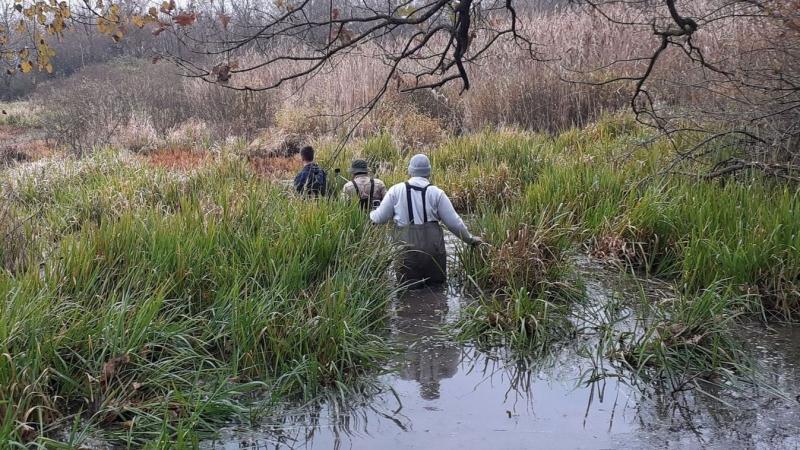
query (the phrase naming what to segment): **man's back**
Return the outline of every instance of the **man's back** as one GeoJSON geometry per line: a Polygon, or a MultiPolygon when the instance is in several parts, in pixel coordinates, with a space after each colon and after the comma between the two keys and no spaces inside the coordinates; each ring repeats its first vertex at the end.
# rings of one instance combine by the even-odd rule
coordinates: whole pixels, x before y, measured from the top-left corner
{"type": "Polygon", "coordinates": [[[295,188],[298,193],[316,196],[325,195],[327,182],[325,171],[314,162],[309,162],[301,170],[295,178],[294,183],[295,188]]]}
{"type": "Polygon", "coordinates": [[[429,221],[440,221],[454,234],[466,242],[470,242],[474,239],[467,229],[463,221],[454,208],[447,195],[439,188],[430,184],[426,178],[412,177],[406,182],[396,184],[389,189],[379,207],[370,214],[371,220],[375,223],[384,223],[393,219],[397,227],[404,227],[410,223],[409,204],[409,193],[411,200],[411,206],[416,223],[420,223],[426,216],[429,221]],[[412,189],[410,193],[407,185],[422,189],[429,186],[424,192],[425,196],[424,209],[423,211],[422,191],[412,189]]]}
{"type": "Polygon", "coordinates": [[[357,175],[353,180],[346,183],[343,188],[343,196],[346,198],[358,198],[362,199],[370,197],[370,193],[372,190],[372,199],[380,201],[384,198],[386,191],[386,186],[379,178],[371,178],[366,175],[357,175]]]}

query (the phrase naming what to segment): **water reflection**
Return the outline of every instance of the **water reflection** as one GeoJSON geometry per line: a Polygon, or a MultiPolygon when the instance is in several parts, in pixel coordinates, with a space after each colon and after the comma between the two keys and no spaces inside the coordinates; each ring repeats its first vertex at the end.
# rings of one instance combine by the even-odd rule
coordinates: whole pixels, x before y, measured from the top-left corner
{"type": "Polygon", "coordinates": [[[460,346],[442,335],[442,328],[448,313],[448,287],[440,287],[429,287],[412,291],[397,301],[395,307],[396,315],[392,329],[392,340],[402,348],[406,348],[398,364],[398,376],[403,379],[416,381],[419,385],[420,397],[426,400],[434,400],[440,397],[440,381],[452,377],[457,373],[462,354],[460,346]]]}
{"type": "MultiPolygon", "coordinates": [[[[336,395],[311,404],[288,407],[256,429],[230,429],[223,433],[228,438],[205,447],[233,449],[288,448],[578,448],[800,448],[800,398],[779,398],[769,392],[729,390],[708,386],[708,396],[693,392],[675,392],[655,385],[645,389],[633,387],[637,378],[619,371],[611,365],[590,330],[601,323],[580,322],[583,331],[572,341],[546,355],[526,358],[502,349],[487,354],[455,342],[444,334],[443,326],[454,321],[466,301],[453,286],[418,290],[394,300],[390,340],[403,351],[391,362],[386,375],[366,380],[363,387],[344,397],[336,395]]],[[[781,391],[800,396],[800,329],[768,331],[759,328],[741,332],[744,340],[755,343],[756,357],[773,376],[772,384],[781,391]]],[[[606,273],[593,273],[586,267],[587,291],[595,304],[585,305],[600,322],[627,323],[610,319],[620,311],[605,310],[614,305],[610,298],[621,285],[606,273]]]]}

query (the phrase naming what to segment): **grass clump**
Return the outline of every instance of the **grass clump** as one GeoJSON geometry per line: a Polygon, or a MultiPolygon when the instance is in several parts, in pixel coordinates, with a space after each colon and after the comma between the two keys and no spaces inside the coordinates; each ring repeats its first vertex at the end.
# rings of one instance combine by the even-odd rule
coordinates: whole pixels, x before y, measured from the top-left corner
{"type": "Polygon", "coordinates": [[[580,286],[569,278],[571,271],[567,256],[570,245],[570,231],[559,226],[557,219],[546,213],[536,218],[528,216],[522,208],[504,213],[483,214],[477,221],[490,243],[474,251],[462,251],[460,259],[467,278],[478,290],[477,304],[467,309],[459,325],[459,338],[475,340],[484,346],[508,345],[516,349],[533,350],[538,353],[554,342],[570,336],[574,328],[568,319],[571,303],[582,298],[580,286]]]}
{"type": "Polygon", "coordinates": [[[708,384],[735,385],[743,381],[754,381],[755,370],[733,330],[736,321],[747,306],[747,301],[725,292],[721,286],[714,286],[694,296],[679,295],[654,302],[645,299],[638,307],[636,325],[628,331],[619,331],[611,327],[605,328],[608,333],[605,342],[606,355],[622,367],[635,373],[639,379],[649,383],[665,383],[673,392],[693,388],[703,390],[708,384]]]}
{"type": "Polygon", "coordinates": [[[544,292],[532,292],[525,288],[508,289],[479,297],[476,304],[466,310],[457,326],[459,340],[476,342],[479,347],[487,349],[502,346],[528,354],[541,355],[553,344],[575,335],[575,326],[568,320],[569,305],[554,300],[544,292]]]}
{"type": "MultiPolygon", "coordinates": [[[[606,119],[587,131],[574,130],[558,136],[551,144],[535,147],[540,159],[534,180],[526,184],[522,199],[531,215],[554,208],[563,213],[561,225],[574,228],[573,240],[587,243],[593,256],[616,261],[647,274],[674,280],[683,294],[696,295],[715,283],[722,283],[738,295],[760,294],[764,310],[786,319],[795,318],[800,310],[799,279],[800,197],[796,186],[771,180],[758,173],[742,173],[737,180],[707,180],[660,173],[665,166],[666,142],[651,139],[640,127],[614,125],[618,119],[606,119]]],[[[692,146],[693,136],[683,136],[677,142],[681,145],[692,146]]]]}

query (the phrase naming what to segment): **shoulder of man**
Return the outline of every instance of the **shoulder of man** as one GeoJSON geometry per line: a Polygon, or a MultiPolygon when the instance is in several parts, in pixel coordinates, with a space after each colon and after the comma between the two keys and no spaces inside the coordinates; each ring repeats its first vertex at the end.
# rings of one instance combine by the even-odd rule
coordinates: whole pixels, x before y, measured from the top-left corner
{"type": "Polygon", "coordinates": [[[438,195],[444,193],[444,191],[433,183],[429,183],[427,187],[427,191],[430,193],[434,193],[438,195]]]}
{"type": "Polygon", "coordinates": [[[405,187],[405,182],[401,182],[393,185],[388,189],[388,192],[405,192],[406,186],[405,187]]]}
{"type": "Polygon", "coordinates": [[[428,188],[428,199],[432,199],[436,201],[438,203],[442,196],[446,195],[444,191],[440,188],[434,184],[430,184],[428,188]]]}

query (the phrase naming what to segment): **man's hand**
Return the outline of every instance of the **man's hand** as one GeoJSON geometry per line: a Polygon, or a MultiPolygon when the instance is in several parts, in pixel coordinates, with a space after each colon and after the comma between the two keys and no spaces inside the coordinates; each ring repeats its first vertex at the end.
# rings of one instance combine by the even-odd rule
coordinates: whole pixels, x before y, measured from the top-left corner
{"type": "Polygon", "coordinates": [[[473,247],[478,247],[487,243],[479,236],[473,236],[472,241],[471,239],[470,246],[473,247]]]}

